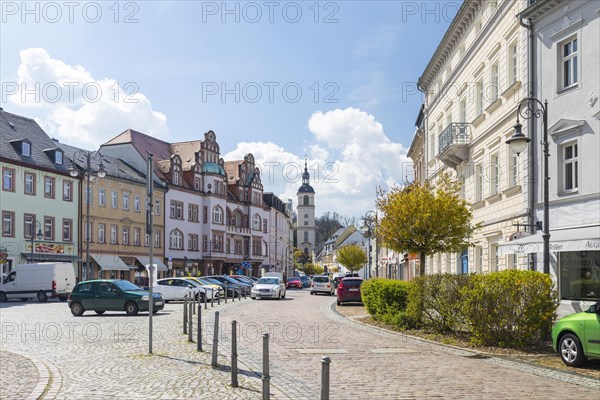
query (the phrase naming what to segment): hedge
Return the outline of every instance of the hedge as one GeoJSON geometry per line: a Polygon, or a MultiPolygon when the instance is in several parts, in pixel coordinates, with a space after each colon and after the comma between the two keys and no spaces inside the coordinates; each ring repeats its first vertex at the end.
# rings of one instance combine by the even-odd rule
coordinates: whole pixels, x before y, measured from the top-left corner
{"type": "Polygon", "coordinates": [[[381,278],[373,278],[364,282],[361,286],[361,292],[363,303],[367,310],[374,320],[388,324],[407,328],[410,324],[407,320],[407,316],[406,312],[408,296],[413,286],[411,282],[396,280],[392,280],[381,278]]]}

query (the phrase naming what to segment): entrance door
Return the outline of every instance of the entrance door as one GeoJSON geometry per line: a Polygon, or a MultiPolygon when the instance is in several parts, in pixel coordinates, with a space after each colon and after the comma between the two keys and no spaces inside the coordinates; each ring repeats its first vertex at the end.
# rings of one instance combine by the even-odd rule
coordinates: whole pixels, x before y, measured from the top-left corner
{"type": "Polygon", "coordinates": [[[461,267],[462,274],[467,274],[469,273],[468,262],[468,250],[466,249],[461,252],[461,257],[460,255],[461,260],[461,264],[462,268],[461,267]]]}

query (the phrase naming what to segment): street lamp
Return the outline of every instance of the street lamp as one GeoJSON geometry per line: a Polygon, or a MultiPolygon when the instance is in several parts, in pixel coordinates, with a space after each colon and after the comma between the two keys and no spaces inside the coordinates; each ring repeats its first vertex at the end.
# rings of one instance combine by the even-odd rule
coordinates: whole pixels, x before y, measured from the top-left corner
{"type": "Polygon", "coordinates": [[[86,253],[86,265],[85,270],[82,268],[82,280],[87,280],[90,258],[89,252],[90,232],[90,226],[89,222],[90,214],[89,208],[91,203],[89,186],[91,177],[94,172],[91,165],[92,159],[99,161],[99,166],[94,175],[101,179],[106,176],[106,171],[103,164],[103,155],[98,151],[93,151],[77,150],[73,155],[73,161],[69,168],[69,172],[70,176],[76,178],[81,172],[86,180],[86,194],[85,198],[86,202],[86,218],[85,231],[86,253]],[[85,158],[85,166],[79,166],[75,161],[82,156],[85,158]]]}
{"type": "Polygon", "coordinates": [[[523,134],[521,131],[522,126],[519,121],[519,115],[525,119],[538,118],[542,118],[543,130],[543,139],[541,142],[544,155],[544,165],[543,170],[544,174],[543,195],[544,212],[543,219],[543,230],[542,234],[543,242],[543,270],[545,274],[550,274],[550,261],[549,242],[550,238],[549,227],[549,177],[548,173],[549,145],[547,127],[547,118],[548,108],[547,99],[543,103],[535,98],[525,98],[519,104],[517,108],[517,122],[514,128],[514,133],[506,142],[514,152],[518,155],[526,149],[531,139],[523,134]]]}
{"type": "MultiPolygon", "coordinates": [[[[369,239],[368,246],[368,270],[365,278],[369,280],[372,266],[371,247],[371,239],[375,228],[377,223],[377,213],[371,210],[365,213],[364,217],[360,218],[364,221],[364,225],[367,229],[368,239],[369,239]]],[[[378,254],[376,251],[376,262],[375,260],[376,268],[376,277],[378,277],[378,262],[377,258],[378,254]]]]}
{"type": "Polygon", "coordinates": [[[34,220],[33,222],[32,220],[31,235],[31,252],[30,263],[33,263],[34,251],[34,239],[36,236],[38,240],[41,240],[44,236],[44,235],[41,228],[42,226],[40,222],[36,220],[34,220]],[[35,233],[35,228],[39,226],[37,234],[33,234],[35,233]]]}

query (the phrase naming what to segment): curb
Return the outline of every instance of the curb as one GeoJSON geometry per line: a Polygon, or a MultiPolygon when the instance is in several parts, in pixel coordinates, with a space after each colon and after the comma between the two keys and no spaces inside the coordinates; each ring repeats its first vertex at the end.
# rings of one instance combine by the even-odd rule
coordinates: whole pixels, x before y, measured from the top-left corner
{"type": "Polygon", "coordinates": [[[38,381],[34,389],[23,399],[28,400],[55,399],[61,386],[62,380],[62,376],[56,366],[48,361],[39,357],[12,351],[3,350],[2,351],[6,353],[10,353],[29,360],[33,364],[37,371],[38,377],[38,381]]]}

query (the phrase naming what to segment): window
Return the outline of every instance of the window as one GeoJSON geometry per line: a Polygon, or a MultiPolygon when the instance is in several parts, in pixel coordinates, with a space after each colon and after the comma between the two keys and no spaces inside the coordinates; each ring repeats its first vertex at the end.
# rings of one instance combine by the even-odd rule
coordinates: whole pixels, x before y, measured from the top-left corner
{"type": "Polygon", "coordinates": [[[207,252],[208,250],[208,239],[207,235],[203,235],[203,244],[202,248],[204,252],[207,252]]]}
{"type": "Polygon", "coordinates": [[[304,226],[308,226],[308,221],[304,221],[304,226]]]}
{"type": "Polygon", "coordinates": [[[578,43],[576,37],[563,43],[559,46],[561,65],[561,85],[560,89],[565,89],[573,86],[578,83],[578,43]]]}
{"type": "Polygon", "coordinates": [[[14,192],[15,190],[15,170],[10,168],[3,168],[3,190],[6,191],[10,191],[14,192]]]}
{"type": "Polygon", "coordinates": [[[44,179],[45,184],[44,185],[44,196],[47,198],[54,198],[55,196],[54,187],[55,179],[47,176],[44,179]]]}
{"type": "Polygon", "coordinates": [[[466,100],[464,99],[462,99],[459,104],[459,122],[464,123],[466,122],[466,100]]]}
{"type": "Polygon", "coordinates": [[[156,200],[155,203],[155,215],[160,215],[161,211],[160,200],[156,200]]]}
{"type": "Polygon", "coordinates": [[[475,113],[477,117],[481,115],[483,112],[484,89],[483,85],[483,81],[480,79],[476,84],[476,113],[475,113]]]}
{"type": "Polygon", "coordinates": [[[60,151],[55,151],[55,163],[61,165],[63,164],[63,153],[60,151]]]}
{"type": "Polygon", "coordinates": [[[90,187],[85,190],[85,195],[84,204],[88,204],[88,202],[91,206],[93,203],[93,187],[90,187]]]}
{"type": "Polygon", "coordinates": [[[499,86],[499,67],[497,62],[493,63],[490,69],[490,95],[490,102],[493,102],[498,99],[499,89],[498,84],[499,86]]]}
{"type": "Polygon", "coordinates": [[[509,85],[516,83],[518,78],[518,64],[517,43],[512,43],[509,48],[508,61],[508,81],[509,85]]]}
{"type": "Polygon", "coordinates": [[[173,175],[173,184],[175,185],[179,185],[179,174],[178,170],[174,170],[173,175]]]}
{"type": "Polygon", "coordinates": [[[134,228],[134,238],[133,243],[135,246],[139,246],[140,244],[140,236],[141,232],[140,228],[136,228],[138,227],[134,228]]]}
{"type": "Polygon", "coordinates": [[[578,148],[577,144],[570,144],[562,147],[563,163],[563,187],[564,191],[573,191],[577,190],[578,186],[578,148]]]}
{"type": "Polygon", "coordinates": [[[129,210],[129,199],[130,193],[126,192],[124,192],[123,195],[123,210],[129,210]]]}
{"type": "Polygon", "coordinates": [[[154,238],[154,247],[159,248],[161,247],[161,232],[159,231],[155,231],[154,238]]]}
{"type": "Polygon", "coordinates": [[[201,190],[201,181],[199,177],[196,177],[194,181],[194,187],[197,191],[201,190]]]}
{"type": "Polygon", "coordinates": [[[101,243],[105,243],[105,224],[101,223],[99,223],[98,226],[98,242],[101,243]]]}
{"type": "Polygon", "coordinates": [[[261,219],[259,215],[257,214],[256,213],[253,217],[253,226],[252,224],[253,230],[260,230],[261,228],[261,219]]]}
{"type": "Polygon", "coordinates": [[[73,197],[72,188],[73,190],[73,182],[71,181],[63,181],[63,200],[66,201],[72,201],[73,197]]]}
{"type": "Polygon", "coordinates": [[[117,226],[115,225],[111,225],[110,230],[110,243],[112,244],[116,244],[117,242],[117,226]]]}
{"type": "Polygon", "coordinates": [[[44,218],[44,239],[49,240],[54,240],[54,228],[55,218],[46,216],[44,218]]]}
{"type": "Polygon", "coordinates": [[[194,204],[188,204],[188,219],[189,221],[198,222],[198,205],[194,204]]]}
{"type": "Polygon", "coordinates": [[[209,207],[205,206],[203,208],[203,223],[207,223],[208,221],[208,208],[209,207]]]}
{"type": "Polygon", "coordinates": [[[490,160],[490,195],[498,194],[499,189],[499,183],[500,175],[498,160],[498,154],[496,153],[491,155],[490,160]]]}
{"type": "Polygon", "coordinates": [[[304,234],[304,241],[307,242],[308,242],[308,236],[309,236],[307,231],[305,231],[304,234]]]}
{"type": "Polygon", "coordinates": [[[118,193],[115,191],[111,191],[111,208],[117,208],[118,206],[118,193]]]}
{"type": "Polygon", "coordinates": [[[220,224],[224,223],[223,222],[223,211],[221,207],[217,206],[213,208],[213,223],[220,224]]]}
{"type": "Polygon", "coordinates": [[[490,243],[489,248],[489,263],[490,263],[489,267],[489,271],[492,272],[498,271],[499,259],[498,248],[498,244],[496,243],[490,243]]]}
{"type": "Polygon", "coordinates": [[[198,235],[196,234],[188,234],[188,250],[193,251],[198,251],[198,235]]]}
{"type": "Polygon", "coordinates": [[[15,213],[10,211],[2,211],[2,237],[15,237],[15,213]]]}
{"type": "Polygon", "coordinates": [[[36,234],[35,229],[35,215],[31,214],[24,214],[24,238],[29,239],[36,234]]]}
{"type": "Polygon", "coordinates": [[[93,234],[92,229],[92,224],[84,223],[83,226],[84,232],[83,237],[84,235],[84,240],[87,241],[88,239],[88,234],[89,236],[89,240],[92,241],[93,234]]]}
{"type": "Polygon", "coordinates": [[[65,242],[69,242],[72,241],[72,220],[70,219],[64,219],[62,220],[63,224],[62,230],[63,232],[63,239],[61,239],[65,242]]]}
{"type": "Polygon", "coordinates": [[[122,242],[121,244],[125,245],[129,245],[129,228],[127,227],[123,227],[122,230],[122,242]]]}
{"type": "Polygon", "coordinates": [[[134,198],[134,211],[136,212],[140,212],[140,197],[139,195],[135,195],[134,198]]]}
{"type": "Polygon", "coordinates": [[[266,233],[268,232],[267,220],[263,220],[263,232],[266,233]]]}
{"type": "Polygon", "coordinates": [[[146,233],[144,239],[144,245],[145,247],[149,247],[149,245],[150,235],[146,233]]]}
{"type": "Polygon", "coordinates": [[[483,198],[484,178],[484,174],[483,169],[481,164],[477,164],[475,168],[475,172],[476,176],[475,177],[476,180],[475,185],[475,201],[478,202],[482,200],[483,198]]]}
{"type": "Polygon", "coordinates": [[[178,201],[171,200],[170,205],[170,218],[175,219],[183,219],[183,203],[178,201]]]}
{"type": "Polygon", "coordinates": [[[31,146],[29,142],[23,141],[21,144],[22,155],[25,156],[31,156],[31,146]]]}
{"type": "Polygon", "coordinates": [[[518,183],[518,161],[519,157],[517,153],[511,151],[509,166],[509,184],[512,188],[512,186],[516,186],[518,183]]]}
{"type": "Polygon", "coordinates": [[[99,189],[98,194],[98,205],[101,206],[105,206],[106,200],[106,190],[104,189],[99,189]]]}
{"type": "Polygon", "coordinates": [[[303,205],[309,205],[309,197],[308,195],[304,195],[303,200],[303,205]]]}
{"type": "Polygon", "coordinates": [[[507,269],[518,269],[518,254],[514,253],[516,254],[510,254],[506,256],[506,261],[507,269]]]}
{"type": "Polygon", "coordinates": [[[582,251],[560,252],[556,253],[559,258],[560,272],[559,282],[560,298],[568,300],[585,300],[593,302],[598,300],[598,282],[600,279],[600,271],[598,268],[598,259],[600,259],[600,251],[582,251]]]}

